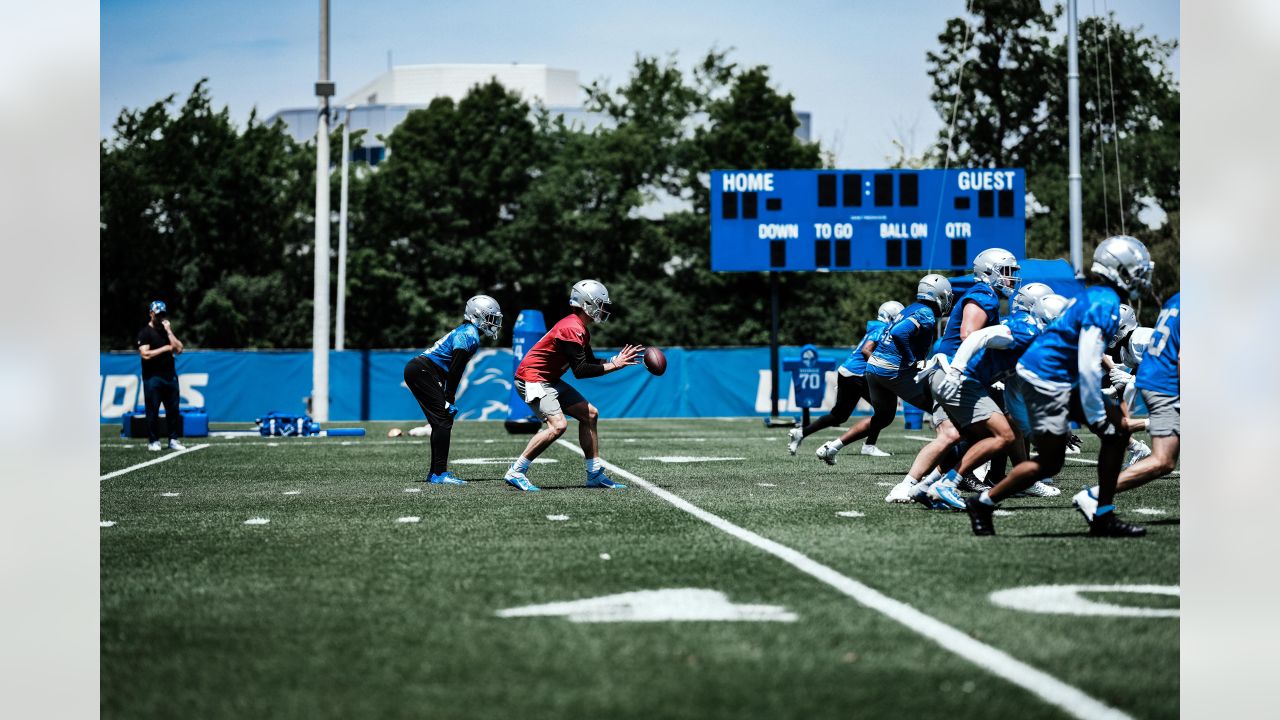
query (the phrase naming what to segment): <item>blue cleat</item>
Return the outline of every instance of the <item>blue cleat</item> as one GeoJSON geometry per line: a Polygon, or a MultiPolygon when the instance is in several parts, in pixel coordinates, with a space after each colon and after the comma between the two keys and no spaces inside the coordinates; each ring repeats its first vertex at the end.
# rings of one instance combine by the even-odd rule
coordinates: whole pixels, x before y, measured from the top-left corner
{"type": "Polygon", "coordinates": [[[524,474],[509,469],[504,477],[506,483],[524,492],[537,492],[541,489],[532,484],[524,474]]]}
{"type": "Polygon", "coordinates": [[[938,502],[953,510],[964,511],[966,507],[965,501],[960,495],[955,482],[945,478],[934,483],[928,491],[929,498],[938,502]]]}
{"type": "Polygon", "coordinates": [[[626,489],[627,485],[615,482],[606,475],[603,469],[587,475],[586,488],[626,489]]]}
{"type": "Polygon", "coordinates": [[[465,485],[466,481],[463,480],[450,471],[428,477],[428,482],[432,484],[459,485],[465,485]]]}

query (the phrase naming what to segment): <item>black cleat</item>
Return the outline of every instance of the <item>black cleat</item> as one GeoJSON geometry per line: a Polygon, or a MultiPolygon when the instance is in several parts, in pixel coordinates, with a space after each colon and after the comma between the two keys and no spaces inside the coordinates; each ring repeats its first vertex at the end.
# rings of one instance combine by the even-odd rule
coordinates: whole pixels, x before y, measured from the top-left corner
{"type": "Polygon", "coordinates": [[[1114,511],[1100,515],[1096,515],[1090,526],[1090,537],[1102,537],[1125,538],[1146,536],[1146,527],[1124,522],[1115,517],[1114,511]]]}
{"type": "Polygon", "coordinates": [[[965,510],[969,517],[973,534],[980,536],[996,535],[993,517],[994,507],[984,504],[976,498],[968,498],[965,502],[965,510]]]}
{"type": "Polygon", "coordinates": [[[970,473],[961,477],[957,485],[958,489],[964,492],[980,493],[993,487],[970,473]]]}

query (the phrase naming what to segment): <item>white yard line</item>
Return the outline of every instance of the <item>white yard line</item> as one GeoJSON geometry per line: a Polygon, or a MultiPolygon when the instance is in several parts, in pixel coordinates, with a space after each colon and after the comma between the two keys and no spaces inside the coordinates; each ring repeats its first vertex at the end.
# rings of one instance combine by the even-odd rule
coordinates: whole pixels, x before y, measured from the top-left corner
{"type": "Polygon", "coordinates": [[[100,476],[100,482],[146,467],[167,461],[186,454],[208,447],[207,443],[189,447],[184,450],[170,453],[157,458],[122,469],[105,474],[100,476]]]}
{"type": "MultiPolygon", "coordinates": [[[[1018,660],[1004,652],[972,638],[968,634],[814,560],[796,550],[766,538],[722,518],[616,465],[602,460],[604,466],[667,502],[722,531],[772,555],[868,607],[879,612],[946,649],[1008,681],[1022,687],[1049,703],[1078,718],[1129,718],[1127,714],[1100,701],[1040,670],[1018,660]]],[[[582,456],[581,447],[559,438],[557,443],[582,456]]]]}

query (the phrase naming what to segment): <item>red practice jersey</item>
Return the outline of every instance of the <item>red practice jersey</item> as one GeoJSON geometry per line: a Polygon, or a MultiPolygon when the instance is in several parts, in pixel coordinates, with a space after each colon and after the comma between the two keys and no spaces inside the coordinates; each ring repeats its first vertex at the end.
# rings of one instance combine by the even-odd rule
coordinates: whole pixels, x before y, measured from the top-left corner
{"type": "MultiPolygon", "coordinates": [[[[556,383],[570,367],[585,360],[596,361],[590,347],[590,333],[584,321],[574,312],[558,322],[527,352],[516,370],[515,377],[526,382],[556,383]]],[[[597,375],[601,372],[593,372],[588,375],[597,375]]],[[[574,373],[581,378],[581,373],[574,373]]]]}

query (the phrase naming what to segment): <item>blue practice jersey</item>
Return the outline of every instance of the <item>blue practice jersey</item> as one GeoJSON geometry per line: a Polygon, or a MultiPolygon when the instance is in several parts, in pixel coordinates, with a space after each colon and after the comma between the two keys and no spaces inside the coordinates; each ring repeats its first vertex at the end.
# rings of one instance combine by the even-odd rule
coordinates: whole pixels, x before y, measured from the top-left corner
{"type": "Polygon", "coordinates": [[[1079,368],[1078,351],[1083,330],[1089,327],[1100,328],[1103,343],[1111,343],[1119,331],[1119,297],[1113,289],[1103,286],[1094,286],[1086,289],[1084,297],[1073,299],[1061,316],[1048,326],[1024,354],[1017,366],[1046,382],[1072,386],[1077,385],[1079,368]]]}
{"type": "Polygon", "coordinates": [[[479,332],[475,325],[468,322],[464,322],[441,338],[430,348],[421,353],[446,372],[449,370],[455,353],[460,351],[473,355],[480,343],[479,332]]]}
{"type": "Polygon", "coordinates": [[[876,347],[867,366],[867,371],[882,376],[896,376],[900,367],[908,366],[924,357],[934,336],[937,321],[933,309],[917,301],[904,309],[900,320],[883,331],[877,341],[876,347]]]}
{"type": "Polygon", "coordinates": [[[986,313],[986,321],[983,327],[989,327],[999,323],[999,308],[1000,300],[996,292],[987,283],[979,282],[969,289],[951,310],[946,328],[936,347],[935,352],[944,353],[948,360],[952,360],[962,341],[960,335],[965,304],[974,303],[986,313]]]}
{"type": "Polygon", "coordinates": [[[1161,311],[1149,345],[1139,366],[1135,383],[1138,389],[1151,391],[1173,396],[1180,396],[1179,348],[1180,344],[1180,293],[1177,293],[1166,302],[1161,311]]]}
{"type": "Polygon", "coordinates": [[[962,369],[963,374],[985,385],[990,385],[1011,375],[1020,359],[1035,339],[1041,335],[1043,331],[1029,313],[1018,311],[1000,323],[1008,328],[1012,336],[1012,344],[1003,348],[988,347],[980,350],[973,355],[966,367],[962,369]]]}
{"type": "Polygon", "coordinates": [[[856,344],[848,357],[841,366],[855,376],[864,376],[867,360],[862,353],[862,349],[869,340],[878,340],[889,324],[876,320],[871,320],[867,322],[865,335],[856,344]]]}

